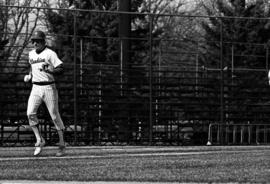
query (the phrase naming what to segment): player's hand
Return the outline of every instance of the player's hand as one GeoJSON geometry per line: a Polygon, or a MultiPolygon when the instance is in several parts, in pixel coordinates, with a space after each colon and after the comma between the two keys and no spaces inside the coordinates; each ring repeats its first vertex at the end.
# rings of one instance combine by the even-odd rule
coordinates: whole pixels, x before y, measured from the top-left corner
{"type": "Polygon", "coordinates": [[[24,78],[24,82],[29,82],[31,80],[32,76],[30,75],[25,75],[24,78]]]}
{"type": "Polygon", "coordinates": [[[53,66],[52,68],[49,64],[46,63],[42,64],[42,65],[40,69],[40,71],[43,71],[47,73],[53,73],[53,66]]]}

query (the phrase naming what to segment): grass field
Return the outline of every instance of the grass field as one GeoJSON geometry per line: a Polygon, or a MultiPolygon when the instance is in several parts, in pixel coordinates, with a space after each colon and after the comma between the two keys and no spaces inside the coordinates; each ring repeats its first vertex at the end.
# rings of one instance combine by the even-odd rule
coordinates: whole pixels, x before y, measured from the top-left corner
{"type": "Polygon", "coordinates": [[[230,146],[172,147],[132,147],[128,146],[122,147],[117,146],[113,147],[67,147],[67,156],[59,158],[55,157],[56,147],[45,147],[40,157],[32,157],[33,152],[33,148],[26,147],[8,148],[0,148],[0,180],[7,180],[72,181],[113,181],[117,182],[124,181],[129,182],[133,181],[142,182],[194,182],[198,183],[209,182],[213,183],[218,182],[226,183],[230,182],[245,183],[270,183],[270,146],[230,146]]]}

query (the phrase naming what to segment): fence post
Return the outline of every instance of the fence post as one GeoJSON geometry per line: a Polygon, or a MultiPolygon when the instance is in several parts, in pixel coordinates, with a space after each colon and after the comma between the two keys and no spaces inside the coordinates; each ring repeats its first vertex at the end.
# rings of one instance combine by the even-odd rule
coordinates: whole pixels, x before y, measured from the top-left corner
{"type": "Polygon", "coordinates": [[[235,144],[237,140],[236,140],[237,126],[235,125],[233,125],[233,144],[235,144]]]}
{"type": "MultiPolygon", "coordinates": [[[[224,71],[223,54],[223,25],[222,18],[219,19],[221,19],[220,22],[220,122],[222,126],[224,123],[224,76],[223,76],[224,74],[223,69],[224,71]]],[[[217,142],[221,143],[221,140],[223,136],[220,125],[219,127],[218,125],[218,133],[217,142]]]]}
{"type": "Polygon", "coordinates": [[[256,143],[257,145],[260,144],[259,141],[259,127],[260,129],[259,125],[255,125],[256,129],[255,132],[256,130],[256,143]]]}
{"type": "MultiPolygon", "coordinates": [[[[124,13],[120,13],[119,16],[119,32],[118,30],[120,45],[120,92],[121,96],[125,94],[123,94],[124,90],[124,78],[126,75],[126,80],[129,87],[129,80],[130,52],[130,39],[131,25],[131,21],[130,14],[124,13]]],[[[130,12],[131,0],[119,0],[119,11],[130,12]]]]}
{"type": "Polygon", "coordinates": [[[210,122],[208,130],[208,139],[207,146],[213,145],[212,144],[212,125],[210,122]]]}
{"type": "Polygon", "coordinates": [[[244,127],[245,126],[241,125],[240,130],[240,144],[243,144],[244,142],[244,127]]]}
{"type": "Polygon", "coordinates": [[[152,38],[153,20],[153,15],[151,14],[149,14],[150,19],[149,32],[149,144],[152,145],[153,131],[153,115],[152,98],[153,94],[152,96],[153,89],[152,82],[152,74],[153,70],[152,61],[152,38]]]}
{"type": "Polygon", "coordinates": [[[269,69],[269,62],[268,64],[269,56],[269,48],[267,43],[266,46],[266,70],[268,73],[269,69]]]}
{"type": "Polygon", "coordinates": [[[77,20],[76,15],[77,13],[75,9],[73,15],[74,16],[73,29],[73,37],[74,41],[73,50],[74,53],[73,58],[74,67],[72,68],[74,69],[73,74],[73,83],[74,101],[74,112],[73,110],[74,116],[74,129],[75,127],[74,134],[74,143],[77,144],[77,66],[76,51],[77,35],[77,20]]]}
{"type": "Polygon", "coordinates": [[[251,144],[251,134],[252,136],[251,131],[251,126],[249,120],[248,122],[248,144],[251,144]]]}
{"type": "Polygon", "coordinates": [[[268,126],[264,125],[264,142],[266,145],[267,141],[267,127],[268,126]]]}
{"type": "Polygon", "coordinates": [[[0,122],[1,122],[0,125],[1,125],[0,127],[1,131],[0,129],[1,133],[1,138],[0,145],[1,147],[4,143],[4,122],[2,119],[0,122]]]}

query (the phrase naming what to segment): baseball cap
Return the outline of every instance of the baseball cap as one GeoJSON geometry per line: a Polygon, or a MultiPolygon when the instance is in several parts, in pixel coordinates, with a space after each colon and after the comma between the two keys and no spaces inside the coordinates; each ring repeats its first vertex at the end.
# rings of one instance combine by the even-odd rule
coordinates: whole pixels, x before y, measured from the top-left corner
{"type": "Polygon", "coordinates": [[[42,31],[35,31],[31,39],[32,40],[45,40],[46,36],[44,32],[42,31]]]}

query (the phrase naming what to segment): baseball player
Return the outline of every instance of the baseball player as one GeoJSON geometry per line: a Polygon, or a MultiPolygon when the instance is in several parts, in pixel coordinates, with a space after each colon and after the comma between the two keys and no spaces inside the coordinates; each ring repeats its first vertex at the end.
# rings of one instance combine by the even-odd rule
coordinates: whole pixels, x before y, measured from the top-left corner
{"type": "Polygon", "coordinates": [[[63,62],[60,60],[55,52],[47,47],[45,39],[46,39],[44,32],[40,31],[35,31],[31,40],[34,45],[35,49],[29,52],[29,62],[31,66],[29,74],[24,77],[24,82],[32,82],[32,89],[28,100],[27,111],[27,116],[31,127],[34,133],[36,138],[36,142],[35,146],[34,157],[40,154],[45,143],[44,139],[41,135],[37,126],[38,124],[37,111],[42,102],[46,102],[45,103],[58,133],[59,139],[59,150],[56,154],[56,156],[63,156],[65,151],[64,130],[64,125],[59,113],[58,102],[58,92],[56,88],[54,76],[63,73],[63,62]]]}

